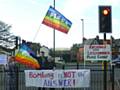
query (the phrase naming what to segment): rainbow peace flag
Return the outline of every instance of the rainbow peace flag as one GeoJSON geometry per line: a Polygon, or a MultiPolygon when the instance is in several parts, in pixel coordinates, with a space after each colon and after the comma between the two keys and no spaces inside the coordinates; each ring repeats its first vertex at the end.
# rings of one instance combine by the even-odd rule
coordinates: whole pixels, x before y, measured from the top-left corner
{"type": "Polygon", "coordinates": [[[70,21],[59,12],[51,6],[50,6],[45,17],[44,18],[42,22],[44,24],[55,29],[64,33],[68,33],[69,29],[71,28],[72,22],[70,21]]]}
{"type": "Polygon", "coordinates": [[[19,50],[15,56],[15,60],[20,63],[26,65],[35,69],[40,68],[40,66],[37,60],[31,56],[31,54],[34,55],[36,54],[30,49],[32,48],[30,48],[25,44],[23,44],[21,45],[19,50]]]}

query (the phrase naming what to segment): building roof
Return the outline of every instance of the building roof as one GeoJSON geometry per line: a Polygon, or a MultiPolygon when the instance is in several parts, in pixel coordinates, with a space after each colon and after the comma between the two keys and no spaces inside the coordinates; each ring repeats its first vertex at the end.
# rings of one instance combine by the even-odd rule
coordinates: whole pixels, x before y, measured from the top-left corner
{"type": "Polygon", "coordinates": [[[95,44],[99,44],[99,41],[95,38],[91,38],[93,39],[87,39],[84,41],[84,45],[90,45],[95,44]]]}

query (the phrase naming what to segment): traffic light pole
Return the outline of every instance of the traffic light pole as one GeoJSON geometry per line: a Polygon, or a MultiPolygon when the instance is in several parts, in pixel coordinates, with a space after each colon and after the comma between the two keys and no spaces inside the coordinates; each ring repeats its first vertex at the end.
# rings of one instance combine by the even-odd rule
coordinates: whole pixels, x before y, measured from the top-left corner
{"type": "MultiPolygon", "coordinates": [[[[107,61],[104,61],[104,75],[103,80],[104,86],[104,90],[107,90],[107,61]]],[[[104,33],[104,41],[106,41],[106,33],[104,33]]]]}
{"type": "MultiPolygon", "coordinates": [[[[112,20],[111,16],[112,12],[111,10],[111,6],[99,6],[99,31],[100,33],[104,33],[104,41],[102,42],[105,42],[105,43],[102,44],[106,44],[106,39],[106,33],[112,33],[112,20]]],[[[104,74],[103,78],[104,90],[107,90],[107,61],[104,61],[104,74]]]]}
{"type": "Polygon", "coordinates": [[[112,64],[112,90],[114,90],[114,84],[115,86],[114,82],[115,84],[114,79],[114,64],[112,64]]]}

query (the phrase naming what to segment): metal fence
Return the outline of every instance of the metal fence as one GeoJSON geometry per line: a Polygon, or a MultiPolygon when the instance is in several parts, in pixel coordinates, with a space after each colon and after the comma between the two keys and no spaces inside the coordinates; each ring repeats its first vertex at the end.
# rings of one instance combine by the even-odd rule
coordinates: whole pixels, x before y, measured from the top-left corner
{"type": "MultiPolygon", "coordinates": [[[[102,70],[102,66],[100,65],[86,65],[84,68],[84,65],[79,65],[79,69],[83,69],[83,68],[92,70],[91,71],[90,75],[91,73],[90,87],[88,88],[57,88],[54,90],[104,90],[104,85],[103,81],[104,81],[103,79],[104,75],[103,77],[104,70],[102,70]]],[[[34,87],[26,87],[25,84],[25,75],[23,67],[22,70],[20,66],[19,68],[20,68],[18,72],[18,77],[16,83],[18,90],[38,90],[38,88],[34,87]]],[[[0,69],[0,90],[7,90],[6,88],[9,86],[7,82],[8,82],[6,75],[9,71],[5,71],[4,69],[0,69]]],[[[120,83],[119,85],[120,79],[120,70],[119,68],[115,68],[115,84],[114,82],[115,87],[114,90],[120,90],[120,83]]],[[[111,75],[111,71],[110,66],[107,71],[107,90],[112,90],[112,86],[111,75]]],[[[77,65],[64,65],[66,66],[61,65],[57,65],[57,69],[73,69],[78,68],[77,65]]],[[[47,90],[49,90],[48,88],[47,90]]]]}

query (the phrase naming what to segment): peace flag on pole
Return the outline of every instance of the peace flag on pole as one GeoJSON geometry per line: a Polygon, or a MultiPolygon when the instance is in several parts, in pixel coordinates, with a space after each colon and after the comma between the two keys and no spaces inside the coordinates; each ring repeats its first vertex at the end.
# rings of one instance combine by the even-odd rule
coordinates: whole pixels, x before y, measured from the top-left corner
{"type": "Polygon", "coordinates": [[[57,30],[67,34],[70,28],[71,28],[72,22],[65,17],[59,12],[51,6],[50,6],[45,17],[44,18],[42,22],[44,24],[57,30]]]}

